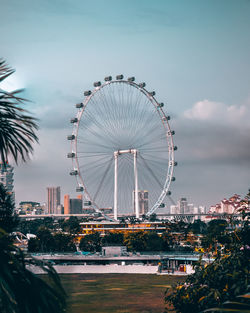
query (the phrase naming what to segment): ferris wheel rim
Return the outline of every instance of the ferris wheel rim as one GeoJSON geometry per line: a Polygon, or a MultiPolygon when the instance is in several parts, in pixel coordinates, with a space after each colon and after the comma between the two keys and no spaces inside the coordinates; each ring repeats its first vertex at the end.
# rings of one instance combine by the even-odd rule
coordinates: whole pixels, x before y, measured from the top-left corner
{"type": "Polygon", "coordinates": [[[114,80],[106,81],[93,89],[89,95],[84,97],[83,106],[78,111],[76,115],[77,121],[74,125],[73,131],[72,135],[75,135],[75,139],[71,141],[71,151],[76,155],[72,159],[72,163],[73,167],[77,172],[76,179],[79,187],[83,187],[84,191],[84,198],[89,201],[91,201],[91,205],[95,210],[95,211],[104,215],[95,201],[93,201],[93,197],[89,193],[81,173],[80,168],[79,160],[77,154],[77,148],[78,142],[77,142],[79,130],[80,122],[86,108],[92,97],[94,97],[97,92],[108,86],[112,84],[125,84],[135,88],[144,94],[149,101],[151,102],[155,109],[158,113],[161,121],[165,130],[166,141],[168,148],[168,165],[166,177],[163,188],[160,195],[155,203],[148,211],[145,215],[149,216],[157,210],[167,195],[169,191],[170,186],[173,176],[174,167],[175,163],[174,154],[174,144],[172,132],[166,115],[159,103],[156,99],[144,86],[140,86],[138,83],[124,79],[116,79],[114,80]]]}

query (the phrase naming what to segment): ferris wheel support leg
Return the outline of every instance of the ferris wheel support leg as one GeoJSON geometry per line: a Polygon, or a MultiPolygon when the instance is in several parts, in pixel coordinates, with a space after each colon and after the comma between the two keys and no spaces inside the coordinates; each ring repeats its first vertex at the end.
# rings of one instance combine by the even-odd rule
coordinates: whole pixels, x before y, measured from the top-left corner
{"type": "Polygon", "coordinates": [[[136,218],[139,218],[139,209],[138,192],[138,181],[137,164],[137,150],[134,150],[134,170],[135,186],[135,210],[136,218]]]}
{"type": "Polygon", "coordinates": [[[114,177],[114,219],[117,220],[118,218],[118,214],[117,201],[117,197],[118,193],[117,188],[118,170],[118,153],[115,152],[114,155],[115,160],[114,177]]]}

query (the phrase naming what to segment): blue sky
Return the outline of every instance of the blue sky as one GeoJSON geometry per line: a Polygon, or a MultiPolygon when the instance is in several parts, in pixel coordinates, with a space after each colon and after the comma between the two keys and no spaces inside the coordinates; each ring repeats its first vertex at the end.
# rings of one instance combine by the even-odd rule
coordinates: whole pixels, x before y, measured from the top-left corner
{"type": "Polygon", "coordinates": [[[40,145],[36,147],[34,155],[29,163],[20,165],[15,171],[15,185],[17,201],[28,200],[46,201],[46,185],[58,185],[62,187],[62,193],[70,193],[74,196],[74,182],[68,174],[70,163],[65,156],[71,148],[64,137],[72,131],[68,120],[75,115],[74,104],[82,99],[82,92],[91,88],[93,81],[102,80],[106,75],[123,73],[126,77],[134,75],[137,81],[146,81],[148,89],[156,91],[156,99],[167,104],[167,110],[173,118],[172,125],[176,132],[175,141],[179,148],[176,157],[180,165],[176,171],[176,181],[171,188],[174,200],[184,196],[196,204],[213,204],[235,192],[244,195],[249,188],[250,146],[249,130],[250,108],[250,42],[249,38],[250,22],[250,1],[245,0],[233,1],[228,0],[204,1],[138,1],[65,1],[33,1],[1,0],[2,17],[0,21],[1,43],[1,55],[17,72],[5,83],[6,88],[25,88],[25,96],[33,101],[28,107],[40,120],[40,145]]]}

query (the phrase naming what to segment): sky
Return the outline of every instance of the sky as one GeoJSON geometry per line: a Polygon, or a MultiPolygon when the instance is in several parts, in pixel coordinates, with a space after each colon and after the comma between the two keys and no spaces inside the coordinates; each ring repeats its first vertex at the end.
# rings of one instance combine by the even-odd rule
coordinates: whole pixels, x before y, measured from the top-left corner
{"type": "Polygon", "coordinates": [[[1,44],[1,55],[16,72],[0,87],[9,90],[25,88],[23,96],[30,100],[25,106],[35,117],[39,118],[39,145],[35,145],[34,153],[26,164],[21,162],[15,168],[15,182],[16,202],[25,201],[46,202],[46,186],[61,186],[62,195],[68,193],[74,198],[76,183],[69,174],[71,163],[67,156],[71,149],[66,137],[73,131],[69,120],[76,115],[75,104],[83,100],[83,92],[92,88],[92,84],[108,75],[124,74],[125,77],[134,76],[138,82],[146,81],[148,90],[155,90],[157,100],[166,104],[166,112],[171,115],[171,127],[176,133],[174,139],[177,146],[176,158],[178,165],[175,170],[176,181],[171,184],[172,198],[176,201],[181,197],[186,197],[190,203],[209,206],[236,193],[244,196],[250,187],[250,39],[250,0],[212,0],[208,1],[196,0],[150,0],[97,0],[93,1],[79,0],[1,0],[1,17],[0,22],[1,44]]]}

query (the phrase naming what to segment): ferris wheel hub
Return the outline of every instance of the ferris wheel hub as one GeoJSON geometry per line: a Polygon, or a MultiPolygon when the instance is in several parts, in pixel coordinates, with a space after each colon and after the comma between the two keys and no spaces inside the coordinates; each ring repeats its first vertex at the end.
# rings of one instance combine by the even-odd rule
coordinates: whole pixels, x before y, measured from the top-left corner
{"type": "Polygon", "coordinates": [[[124,150],[120,150],[114,151],[114,156],[117,156],[118,155],[130,153],[131,154],[137,154],[138,152],[138,150],[136,149],[128,149],[124,150]]]}

